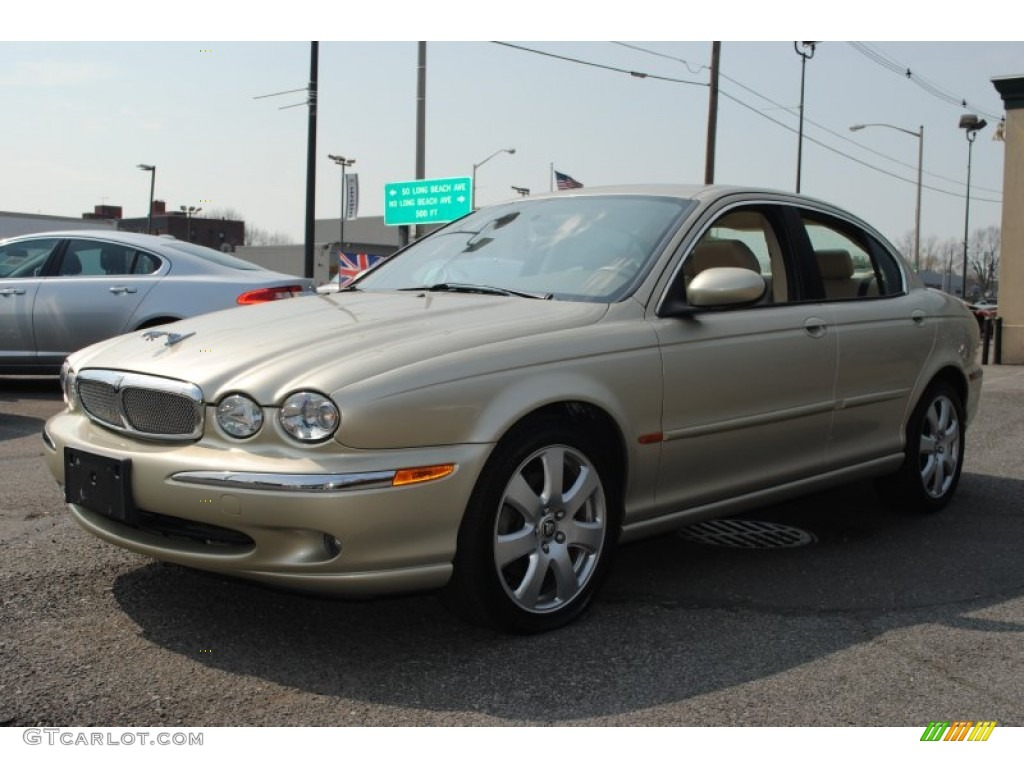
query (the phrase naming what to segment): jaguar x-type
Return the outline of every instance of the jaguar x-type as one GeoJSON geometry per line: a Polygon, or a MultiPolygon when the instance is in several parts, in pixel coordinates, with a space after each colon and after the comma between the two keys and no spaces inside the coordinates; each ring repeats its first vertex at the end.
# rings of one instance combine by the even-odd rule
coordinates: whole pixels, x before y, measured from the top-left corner
{"type": "Polygon", "coordinates": [[[77,522],[103,540],[161,560],[301,589],[358,595],[441,589],[445,603],[470,620],[521,633],[552,629],[583,613],[602,582],[617,544],[861,478],[875,477],[884,500],[909,510],[934,511],[951,501],[963,466],[966,425],[977,408],[981,381],[977,323],[959,300],[925,287],[881,235],[861,220],[824,202],[780,192],[742,188],[640,186],[535,196],[478,210],[428,235],[335,293],[219,312],[100,343],[69,356],[62,375],[67,407],[45,425],[46,457],[77,522]]]}

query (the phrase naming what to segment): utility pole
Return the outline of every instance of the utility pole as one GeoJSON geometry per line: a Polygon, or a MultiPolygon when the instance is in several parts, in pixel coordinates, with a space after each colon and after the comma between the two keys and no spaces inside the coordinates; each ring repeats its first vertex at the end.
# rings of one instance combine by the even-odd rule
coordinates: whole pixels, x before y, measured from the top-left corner
{"type": "Polygon", "coordinates": [[[796,177],[796,192],[801,193],[802,159],[803,129],[804,123],[804,105],[805,83],[806,64],[809,59],[813,58],[816,48],[817,41],[801,41],[800,43],[794,42],[794,49],[801,58],[801,79],[800,92],[799,115],[798,147],[796,177]]]}
{"type": "MultiPolygon", "coordinates": [[[[416,180],[425,179],[425,135],[426,113],[426,71],[427,45],[426,41],[419,41],[418,46],[417,85],[416,145],[416,180]]],[[[420,226],[417,225],[414,234],[416,240],[421,236],[420,226]]]]}
{"type": "Polygon", "coordinates": [[[305,252],[304,275],[308,278],[313,278],[315,269],[314,248],[315,212],[315,161],[317,130],[317,106],[318,42],[314,40],[311,44],[310,61],[310,79],[308,89],[309,122],[308,127],[307,162],[306,210],[305,223],[305,252]]]}
{"type": "Polygon", "coordinates": [[[719,73],[721,41],[713,41],[712,46],[712,53],[710,73],[710,88],[706,155],[704,184],[714,184],[717,125],[719,73]]]}

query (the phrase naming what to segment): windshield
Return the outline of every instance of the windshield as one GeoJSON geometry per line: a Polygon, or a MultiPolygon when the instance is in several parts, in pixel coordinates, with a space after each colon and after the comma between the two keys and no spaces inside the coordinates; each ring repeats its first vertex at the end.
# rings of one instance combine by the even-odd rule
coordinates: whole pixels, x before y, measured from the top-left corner
{"type": "Polygon", "coordinates": [[[356,284],[358,290],[381,291],[418,289],[459,290],[491,289],[484,291],[579,301],[617,301],[634,288],[681,217],[694,206],[693,201],[678,198],[610,195],[606,196],[578,196],[515,202],[481,209],[430,235],[374,269],[356,284]]]}

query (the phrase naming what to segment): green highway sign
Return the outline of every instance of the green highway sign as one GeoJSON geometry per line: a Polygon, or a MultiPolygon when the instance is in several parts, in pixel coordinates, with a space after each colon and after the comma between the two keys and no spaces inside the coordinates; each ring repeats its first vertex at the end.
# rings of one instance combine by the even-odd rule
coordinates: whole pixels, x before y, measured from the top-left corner
{"type": "Polygon", "coordinates": [[[390,226],[449,222],[470,212],[472,204],[471,178],[467,177],[428,179],[388,183],[384,187],[384,224],[390,226]]]}

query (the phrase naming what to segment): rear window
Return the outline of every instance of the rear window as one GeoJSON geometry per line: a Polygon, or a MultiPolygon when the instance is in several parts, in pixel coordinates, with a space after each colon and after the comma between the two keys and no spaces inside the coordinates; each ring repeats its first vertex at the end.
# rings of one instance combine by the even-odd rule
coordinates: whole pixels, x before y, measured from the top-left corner
{"type": "Polygon", "coordinates": [[[247,271],[262,271],[262,267],[235,257],[207,247],[185,242],[169,240],[161,245],[171,251],[177,251],[191,255],[221,266],[233,269],[247,271]]]}

